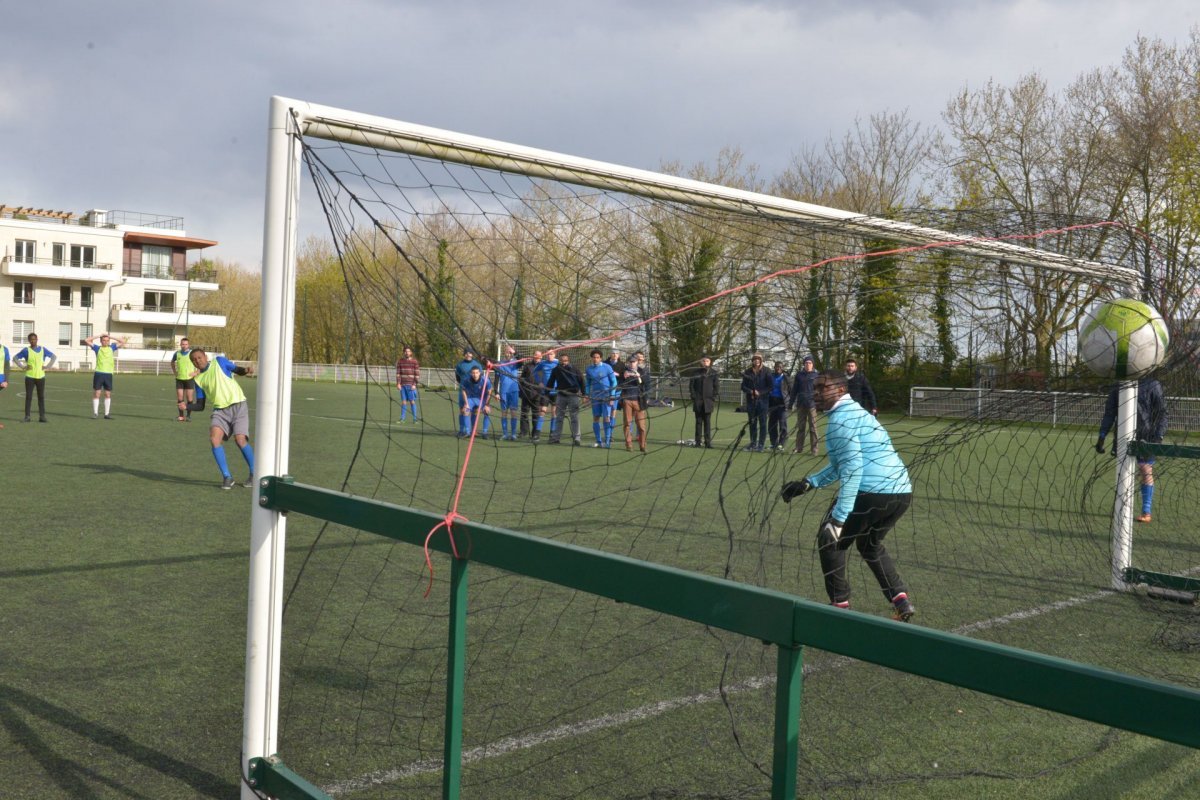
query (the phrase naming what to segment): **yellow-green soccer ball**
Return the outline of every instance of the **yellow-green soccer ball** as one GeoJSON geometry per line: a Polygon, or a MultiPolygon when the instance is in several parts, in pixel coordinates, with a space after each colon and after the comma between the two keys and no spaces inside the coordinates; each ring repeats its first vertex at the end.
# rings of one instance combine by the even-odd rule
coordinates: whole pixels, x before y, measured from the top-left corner
{"type": "Polygon", "coordinates": [[[1163,318],[1153,307],[1141,301],[1130,299],[1119,299],[1103,303],[1091,309],[1085,314],[1079,333],[1080,357],[1084,364],[1100,377],[1123,380],[1134,379],[1149,373],[1164,362],[1169,344],[1169,335],[1163,318]]]}

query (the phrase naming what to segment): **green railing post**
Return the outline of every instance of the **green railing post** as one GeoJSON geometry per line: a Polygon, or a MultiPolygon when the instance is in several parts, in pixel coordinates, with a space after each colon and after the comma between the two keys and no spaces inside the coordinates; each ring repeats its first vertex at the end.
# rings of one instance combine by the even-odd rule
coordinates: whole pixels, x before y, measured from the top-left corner
{"type": "Polygon", "coordinates": [[[468,560],[456,557],[451,561],[447,680],[443,769],[443,800],[458,800],[461,786],[463,721],[466,651],[468,560]]]}
{"type": "Polygon", "coordinates": [[[777,656],[777,679],[775,705],[775,722],[772,785],[772,800],[795,800],[797,788],[798,754],[798,740],[802,678],[802,647],[779,645],[777,656]]]}

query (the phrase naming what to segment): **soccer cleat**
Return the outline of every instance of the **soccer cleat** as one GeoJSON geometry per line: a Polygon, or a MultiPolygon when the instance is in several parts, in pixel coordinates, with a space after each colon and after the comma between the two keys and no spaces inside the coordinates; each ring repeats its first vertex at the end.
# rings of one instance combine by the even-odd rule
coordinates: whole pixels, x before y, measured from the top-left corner
{"type": "Polygon", "coordinates": [[[42,417],[37,420],[41,423],[46,423],[48,422],[47,418],[43,417],[42,417]]]}
{"type": "Polygon", "coordinates": [[[106,414],[105,416],[104,414],[104,419],[108,420],[112,420],[113,418],[110,414],[106,414]]]}
{"type": "Polygon", "coordinates": [[[222,490],[231,490],[236,484],[236,482],[232,476],[224,477],[221,487],[222,490]]]}
{"type": "Polygon", "coordinates": [[[602,447],[601,443],[597,442],[592,445],[593,448],[600,448],[602,447]]]}
{"type": "Polygon", "coordinates": [[[240,484],[244,488],[253,488],[254,484],[252,478],[248,478],[240,484]]]}
{"type": "Polygon", "coordinates": [[[915,614],[915,608],[905,593],[899,593],[893,600],[893,619],[904,622],[908,622],[915,614]]]}
{"type": "Polygon", "coordinates": [[[94,412],[92,416],[93,419],[97,419],[99,415],[97,414],[99,413],[94,412]]]}
{"type": "Polygon", "coordinates": [[[1134,521],[1141,523],[1149,523],[1153,520],[1150,513],[1144,513],[1139,515],[1135,516],[1134,521]]]}

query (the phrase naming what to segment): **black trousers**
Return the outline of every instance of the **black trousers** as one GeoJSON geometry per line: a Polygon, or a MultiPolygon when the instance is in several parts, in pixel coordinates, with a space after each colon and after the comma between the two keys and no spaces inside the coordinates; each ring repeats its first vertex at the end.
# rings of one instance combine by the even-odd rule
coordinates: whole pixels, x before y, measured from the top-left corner
{"type": "Polygon", "coordinates": [[[30,416],[32,396],[35,390],[37,394],[39,417],[44,420],[46,415],[44,403],[45,383],[45,378],[33,378],[25,377],[25,392],[24,415],[27,420],[30,416]]]}
{"type": "MultiPolygon", "coordinates": [[[[850,600],[851,590],[846,576],[848,549],[853,543],[875,577],[889,603],[898,594],[907,590],[896,569],[894,561],[883,546],[883,539],[911,505],[912,493],[884,494],[859,492],[853,508],[845,522],[838,542],[819,542],[819,554],[824,574],[826,590],[831,602],[836,603],[850,600]]],[[[821,524],[830,519],[833,505],[821,524]]]]}
{"type": "Polygon", "coordinates": [[[520,420],[519,424],[520,436],[525,437],[530,436],[534,429],[535,421],[539,412],[539,398],[534,398],[530,399],[522,396],[520,402],[520,420]]]}
{"type": "Polygon", "coordinates": [[[702,410],[695,410],[695,442],[697,446],[711,447],[712,436],[711,435],[711,412],[707,412],[702,410]]]}
{"type": "Polygon", "coordinates": [[[776,398],[772,397],[768,412],[768,428],[769,440],[772,447],[785,445],[788,437],[787,416],[788,411],[783,401],[775,402],[776,398]]]}

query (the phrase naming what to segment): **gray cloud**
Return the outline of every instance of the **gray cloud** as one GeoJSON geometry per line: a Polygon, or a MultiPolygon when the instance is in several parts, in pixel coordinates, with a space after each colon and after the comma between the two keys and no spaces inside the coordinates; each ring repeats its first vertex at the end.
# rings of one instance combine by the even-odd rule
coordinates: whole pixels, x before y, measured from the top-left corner
{"type": "Polygon", "coordinates": [[[933,126],[953,91],[1038,71],[1057,89],[1088,69],[1116,64],[1137,33],[1182,41],[1200,16],[1191,2],[1053,2],[762,2],[562,3],[310,2],[116,2],[101,6],[56,2],[6,6],[6,46],[0,53],[0,136],[7,145],[0,161],[0,202],[78,210],[99,206],[184,216],[190,234],[222,241],[209,254],[256,267],[260,259],[267,103],[273,93],[648,169],[668,160],[689,163],[713,159],[723,145],[738,145],[767,177],[783,169],[795,151],[846,131],[856,116],[906,108],[914,119],[933,126]]]}

